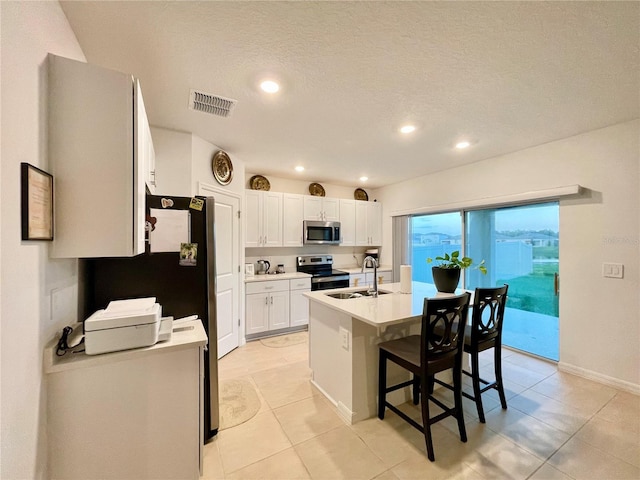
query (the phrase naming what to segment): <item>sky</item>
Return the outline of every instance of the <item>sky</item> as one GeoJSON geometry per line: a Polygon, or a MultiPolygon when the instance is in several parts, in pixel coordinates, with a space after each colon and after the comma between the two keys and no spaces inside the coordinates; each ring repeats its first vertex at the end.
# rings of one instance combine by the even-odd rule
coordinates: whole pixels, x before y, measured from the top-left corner
{"type": "MultiPolygon", "coordinates": [[[[559,227],[558,203],[549,203],[497,209],[496,216],[496,231],[530,230],[534,231],[543,230],[551,230],[558,233],[559,227]]],[[[459,212],[413,217],[413,233],[422,233],[437,232],[452,235],[461,235],[461,216],[459,212]]]]}

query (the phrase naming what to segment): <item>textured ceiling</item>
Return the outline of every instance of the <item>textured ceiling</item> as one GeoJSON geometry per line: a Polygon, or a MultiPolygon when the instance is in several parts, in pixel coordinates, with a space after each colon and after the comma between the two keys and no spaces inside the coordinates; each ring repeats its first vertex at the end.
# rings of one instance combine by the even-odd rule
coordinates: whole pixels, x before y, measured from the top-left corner
{"type": "Polygon", "coordinates": [[[153,2],[68,1],[61,5],[89,62],[135,75],[141,82],[151,125],[195,133],[245,162],[247,172],[361,187],[360,176],[368,175],[367,189],[499,155],[640,117],[640,2],[153,2]],[[239,100],[231,118],[216,117],[187,109],[190,88],[239,100]],[[281,92],[269,97],[258,90],[257,82],[268,75],[282,84],[281,92]],[[411,136],[402,136],[397,129],[407,122],[419,127],[411,136]],[[460,139],[469,139],[473,147],[457,152],[452,147],[460,139]],[[297,163],[307,167],[301,175],[292,170],[297,163]]]}

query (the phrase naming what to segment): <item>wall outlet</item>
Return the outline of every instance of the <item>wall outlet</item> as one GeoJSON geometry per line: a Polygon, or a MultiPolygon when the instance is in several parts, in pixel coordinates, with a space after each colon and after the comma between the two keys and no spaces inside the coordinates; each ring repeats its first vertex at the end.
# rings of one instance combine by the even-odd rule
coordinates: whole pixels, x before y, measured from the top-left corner
{"type": "Polygon", "coordinates": [[[608,278],[623,278],[624,268],[623,264],[615,263],[603,263],[602,269],[602,273],[603,277],[608,278]]]}
{"type": "Polygon", "coordinates": [[[341,343],[342,348],[346,350],[347,352],[350,349],[349,332],[348,330],[340,326],[339,331],[339,332],[341,343]]]}

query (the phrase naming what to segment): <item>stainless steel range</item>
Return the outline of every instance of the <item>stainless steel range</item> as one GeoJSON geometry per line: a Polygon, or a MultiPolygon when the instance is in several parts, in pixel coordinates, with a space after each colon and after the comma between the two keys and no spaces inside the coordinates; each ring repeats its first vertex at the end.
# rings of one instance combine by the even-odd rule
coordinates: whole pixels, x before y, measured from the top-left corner
{"type": "Polygon", "coordinates": [[[333,261],[332,255],[306,255],[297,257],[297,271],[312,275],[311,282],[311,291],[349,287],[349,273],[342,271],[332,269],[333,261]]]}

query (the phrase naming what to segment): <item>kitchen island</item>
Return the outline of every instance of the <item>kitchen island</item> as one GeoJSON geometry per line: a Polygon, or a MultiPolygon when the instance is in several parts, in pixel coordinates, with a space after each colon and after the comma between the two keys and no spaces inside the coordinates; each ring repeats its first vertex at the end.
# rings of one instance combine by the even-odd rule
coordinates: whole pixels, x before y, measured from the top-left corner
{"type": "MultiPolygon", "coordinates": [[[[424,298],[447,297],[453,294],[438,293],[434,285],[413,281],[411,294],[400,293],[400,283],[384,284],[377,298],[367,296],[347,299],[333,298],[331,294],[359,291],[363,288],[312,291],[305,294],[309,299],[309,361],[312,372],[312,383],[331,401],[336,405],[341,416],[350,424],[377,415],[378,359],[377,343],[414,334],[419,334],[424,298]]],[[[389,365],[388,374],[391,381],[409,379],[406,371],[394,365],[389,365]]],[[[410,397],[409,388],[388,394],[389,401],[398,404],[407,401],[410,397]]],[[[458,289],[454,294],[463,294],[464,290],[458,289]]]]}

